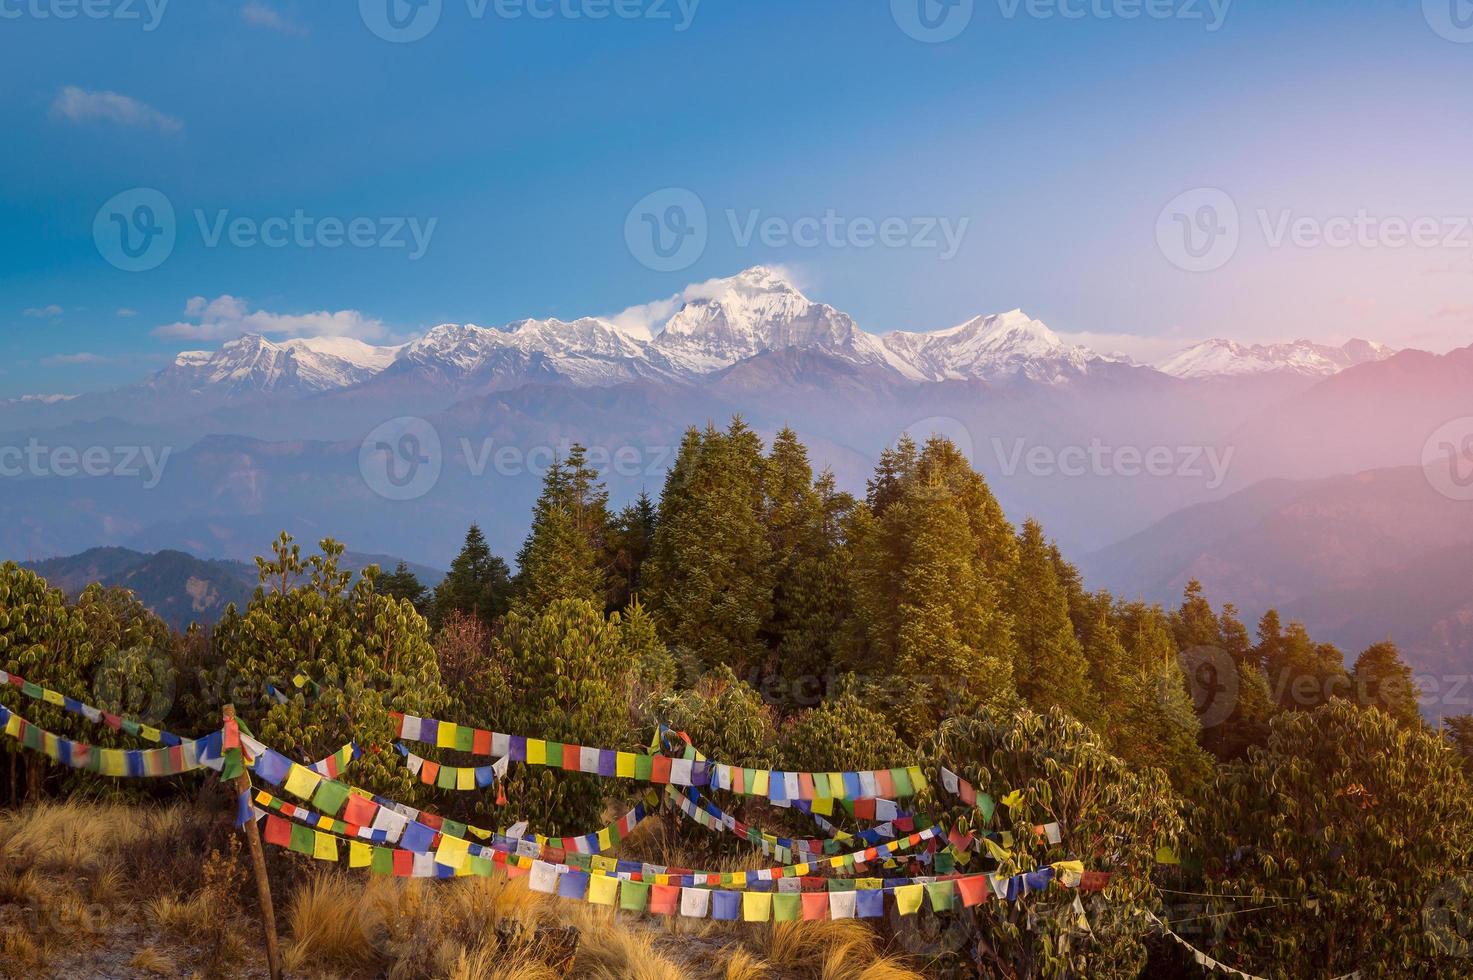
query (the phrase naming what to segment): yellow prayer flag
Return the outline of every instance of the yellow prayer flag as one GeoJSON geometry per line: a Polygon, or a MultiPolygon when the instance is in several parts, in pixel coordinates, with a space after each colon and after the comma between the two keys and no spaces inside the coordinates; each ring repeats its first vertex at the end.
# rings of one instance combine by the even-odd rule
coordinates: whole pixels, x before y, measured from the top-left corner
{"type": "Polygon", "coordinates": [[[837,799],[842,799],[846,797],[846,791],[844,785],[842,773],[836,772],[826,773],[829,791],[827,795],[837,799]]]}
{"type": "Polygon", "coordinates": [[[456,747],[458,724],[441,722],[437,729],[437,737],[436,746],[440,748],[452,748],[456,747]]]}
{"type": "Polygon", "coordinates": [[[294,763],[289,771],[285,784],[285,790],[303,800],[310,800],[321,780],[320,775],[305,767],[294,763]]]}
{"type": "Polygon", "coordinates": [[[539,739],[528,738],[526,742],[526,764],[531,765],[546,765],[546,741],[539,739]]]}
{"type": "Polygon", "coordinates": [[[613,847],[611,832],[606,828],[597,832],[597,838],[598,844],[601,850],[607,850],[613,847]]]}
{"type": "Polygon", "coordinates": [[[771,919],[772,893],[748,891],[743,893],[743,920],[749,922],[767,922],[771,919]]]}
{"type": "Polygon", "coordinates": [[[656,877],[655,884],[663,886],[667,886],[671,883],[670,880],[671,876],[667,874],[657,874],[656,877]]]}
{"type": "Polygon", "coordinates": [[[475,770],[469,767],[462,767],[457,770],[456,775],[456,786],[457,790],[472,790],[476,788],[475,777],[475,770]]]}
{"type": "Polygon", "coordinates": [[[123,750],[111,749],[101,749],[101,774],[111,776],[122,776],[127,774],[126,756],[123,750]]]}
{"type": "Polygon", "coordinates": [[[752,785],[747,788],[749,795],[764,796],[769,796],[769,772],[766,770],[757,770],[752,785]]]}
{"type": "Polygon", "coordinates": [[[1166,865],[1179,865],[1181,861],[1174,849],[1166,846],[1161,846],[1156,853],[1155,860],[1157,864],[1166,865]]]}
{"type": "Polygon", "coordinates": [[[924,884],[913,884],[906,886],[901,886],[893,889],[898,910],[901,915],[913,915],[920,909],[924,896],[924,884]]]}
{"type": "Polygon", "coordinates": [[[588,901],[592,904],[612,906],[615,904],[619,883],[619,878],[603,875],[590,876],[588,894],[588,901]]]}
{"type": "Polygon", "coordinates": [[[796,865],[791,869],[793,877],[804,877],[810,874],[811,868],[809,864],[804,863],[796,865]]]}
{"type": "Polygon", "coordinates": [[[911,766],[906,770],[915,792],[919,793],[928,787],[928,783],[921,768],[917,766],[911,766]]]}
{"type": "Polygon", "coordinates": [[[59,692],[49,689],[43,689],[42,698],[44,702],[59,706],[64,705],[64,696],[59,692]]]}
{"type": "Polygon", "coordinates": [[[466,863],[469,854],[469,841],[443,834],[440,843],[435,855],[435,863],[458,870],[466,863]]]}
{"type": "Polygon", "coordinates": [[[827,797],[816,797],[812,802],[812,812],[821,815],[832,815],[834,811],[834,802],[833,798],[827,797]]]}
{"type": "Polygon", "coordinates": [[[370,867],[372,862],[372,847],[359,841],[349,841],[349,868],[355,868],[370,867]]]}
{"type": "Polygon", "coordinates": [[[616,752],[616,776],[620,778],[634,778],[635,774],[635,753],[621,752],[616,752]]]}
{"type": "Polygon", "coordinates": [[[161,734],[160,729],[145,725],[140,725],[140,737],[151,742],[159,742],[161,738],[161,734]]]}
{"type": "Polygon", "coordinates": [[[612,858],[605,855],[593,855],[590,860],[592,869],[596,871],[601,871],[611,873],[617,871],[617,862],[612,858]]]}
{"type": "Polygon", "coordinates": [[[315,859],[335,862],[338,858],[338,852],[337,839],[331,835],[320,832],[314,832],[314,850],[313,855],[315,859]]]}
{"type": "Polygon", "coordinates": [[[6,725],[5,732],[8,736],[15,737],[19,736],[21,725],[21,718],[13,712],[9,717],[6,725]]]}
{"type": "Polygon", "coordinates": [[[830,867],[836,869],[844,867],[845,863],[845,859],[842,857],[833,857],[835,858],[830,858],[828,862],[830,867]]]}

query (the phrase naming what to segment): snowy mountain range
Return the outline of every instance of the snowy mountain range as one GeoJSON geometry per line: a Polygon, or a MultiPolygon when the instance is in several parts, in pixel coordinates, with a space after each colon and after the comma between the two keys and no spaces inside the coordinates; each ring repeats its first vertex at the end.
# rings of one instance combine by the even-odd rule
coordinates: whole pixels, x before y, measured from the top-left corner
{"type": "MultiPolygon", "coordinates": [[[[369,398],[407,395],[469,397],[540,384],[589,388],[643,381],[696,385],[720,381],[741,364],[743,385],[770,370],[773,387],[807,364],[820,387],[837,368],[878,383],[909,385],[952,381],[1057,386],[1092,377],[1133,378],[1168,375],[1186,381],[1254,375],[1318,378],[1393,354],[1386,346],[1358,340],[1336,348],[1308,342],[1247,346],[1221,339],[1202,342],[1153,367],[1072,344],[1020,310],[975,317],[948,329],[868,334],[847,313],[810,299],[775,270],[758,266],[729,278],[706,283],[668,319],[652,328],[608,318],[526,319],[491,328],[470,324],[442,324],[403,346],[375,346],[343,336],[274,341],[255,334],[228,341],[217,350],[181,352],[170,365],[137,385],[73,400],[65,406],[69,417],[169,417],[184,408],[205,411],[273,396],[294,398],[342,392],[369,398]]],[[[29,408],[60,409],[32,398],[29,408]]]]}
{"type": "Polygon", "coordinates": [[[1382,344],[1356,339],[1338,347],[1326,346],[1302,339],[1287,343],[1267,345],[1242,345],[1226,339],[1213,339],[1194,345],[1158,365],[1158,370],[1179,378],[1195,379],[1285,372],[1310,377],[1328,377],[1354,365],[1387,359],[1395,353],[1394,349],[1382,344]]]}

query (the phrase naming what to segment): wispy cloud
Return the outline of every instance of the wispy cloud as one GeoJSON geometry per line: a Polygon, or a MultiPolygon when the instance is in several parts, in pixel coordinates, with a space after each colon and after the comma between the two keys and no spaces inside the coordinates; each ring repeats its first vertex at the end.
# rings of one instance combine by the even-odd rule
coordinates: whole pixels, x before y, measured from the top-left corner
{"type": "Polygon", "coordinates": [[[289,19],[274,8],[256,0],[252,0],[241,9],[241,17],[247,24],[272,30],[291,36],[304,36],[308,33],[305,27],[289,19]]]}
{"type": "Polygon", "coordinates": [[[119,317],[130,318],[138,315],[138,311],[130,308],[123,307],[118,309],[115,314],[119,317]]]}
{"type": "Polygon", "coordinates": [[[23,314],[27,317],[36,318],[48,318],[61,316],[64,312],[63,308],[56,304],[51,304],[43,307],[34,307],[25,309],[23,314]]]}
{"type": "Polygon", "coordinates": [[[91,91],[75,86],[66,86],[59,91],[52,103],[52,112],[74,123],[107,122],[131,128],[152,129],[165,133],[176,133],[184,129],[181,121],[131,97],[110,91],[91,91]]]}
{"type": "Polygon", "coordinates": [[[100,364],[109,362],[109,358],[90,352],[79,352],[68,354],[59,354],[46,357],[40,361],[45,366],[55,366],[100,364]]]}
{"type": "Polygon", "coordinates": [[[193,297],[186,306],[185,320],[159,326],[151,332],[161,338],[205,341],[230,339],[247,334],[283,337],[345,336],[365,340],[381,339],[388,333],[382,321],[368,317],[355,310],[320,311],[303,314],[282,314],[250,309],[246,300],[228,295],[221,295],[212,300],[201,297],[193,297]]]}

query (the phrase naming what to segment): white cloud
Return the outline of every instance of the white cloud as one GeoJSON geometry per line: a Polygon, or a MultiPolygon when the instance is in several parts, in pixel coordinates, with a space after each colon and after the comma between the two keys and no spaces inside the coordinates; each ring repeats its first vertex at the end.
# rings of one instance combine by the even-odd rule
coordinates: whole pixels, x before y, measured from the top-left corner
{"type": "Polygon", "coordinates": [[[53,112],[73,122],[84,123],[103,121],[134,128],[153,129],[166,133],[177,133],[184,127],[181,121],[131,97],[108,91],[89,91],[76,86],[66,86],[56,95],[51,107],[53,112]]]}
{"type": "Polygon", "coordinates": [[[28,317],[37,318],[42,318],[57,317],[62,315],[64,311],[62,307],[56,304],[52,304],[42,307],[28,308],[24,310],[24,315],[28,317]]]}
{"type": "Polygon", "coordinates": [[[308,33],[304,27],[288,19],[275,9],[263,3],[253,0],[245,5],[241,11],[242,18],[247,24],[272,30],[291,36],[304,36],[308,33]]]}
{"type": "Polygon", "coordinates": [[[138,316],[138,311],[130,308],[123,307],[118,309],[116,312],[116,316],[126,318],[138,316]]]}
{"type": "Polygon", "coordinates": [[[303,314],[279,314],[261,310],[251,311],[244,299],[222,294],[211,301],[201,296],[190,299],[185,310],[186,320],[159,326],[152,331],[153,335],[163,338],[207,341],[230,339],[247,334],[281,337],[345,336],[363,340],[383,339],[387,332],[382,321],[367,317],[355,310],[320,311],[303,314]]]}
{"type": "Polygon", "coordinates": [[[109,359],[103,356],[88,352],[79,352],[71,354],[61,354],[49,356],[42,359],[41,363],[46,366],[57,366],[107,363],[109,359]]]}

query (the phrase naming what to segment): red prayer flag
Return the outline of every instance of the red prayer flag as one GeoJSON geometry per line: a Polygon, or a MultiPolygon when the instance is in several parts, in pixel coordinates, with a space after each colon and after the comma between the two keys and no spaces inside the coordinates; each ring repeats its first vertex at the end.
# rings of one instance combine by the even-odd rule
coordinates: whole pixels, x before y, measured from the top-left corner
{"type": "Polygon", "coordinates": [[[972,876],[956,879],[956,885],[964,906],[970,908],[984,903],[988,900],[990,893],[989,883],[985,876],[972,876]]]}
{"type": "Polygon", "coordinates": [[[492,732],[478,729],[474,731],[472,751],[475,755],[487,756],[491,755],[492,732]]]}
{"type": "Polygon", "coordinates": [[[876,819],[876,801],[872,798],[858,799],[854,803],[854,814],[856,818],[861,820],[872,821],[876,819]]]}
{"type": "Polygon", "coordinates": [[[880,795],[887,799],[892,799],[896,797],[894,783],[889,770],[877,770],[875,773],[875,778],[877,789],[880,795]]]}
{"type": "Polygon", "coordinates": [[[581,746],[564,743],[562,754],[561,766],[565,771],[578,772],[581,768],[581,746]]]}
{"type": "Polygon", "coordinates": [[[662,754],[653,757],[652,766],[652,782],[665,784],[669,782],[671,771],[671,758],[662,754]]]}
{"type": "Polygon", "coordinates": [[[291,824],[286,820],[276,816],[268,814],[266,820],[265,841],[269,844],[285,847],[289,846],[291,835],[291,824]]]}
{"type": "Polygon", "coordinates": [[[375,818],[378,806],[370,800],[356,794],[350,794],[347,799],[345,808],[342,814],[344,821],[362,826],[371,826],[375,818]]]}
{"type": "Polygon", "coordinates": [[[673,915],[677,913],[681,891],[681,887],[676,885],[657,885],[652,886],[649,909],[652,914],[667,915],[673,915]]]}
{"type": "Polygon", "coordinates": [[[395,849],[393,855],[393,871],[395,877],[412,877],[414,864],[414,852],[402,849],[395,849]]]}
{"type": "Polygon", "coordinates": [[[830,900],[826,890],[821,892],[817,891],[810,892],[806,891],[801,895],[803,919],[809,921],[824,920],[829,918],[830,912],[830,900]]]}

